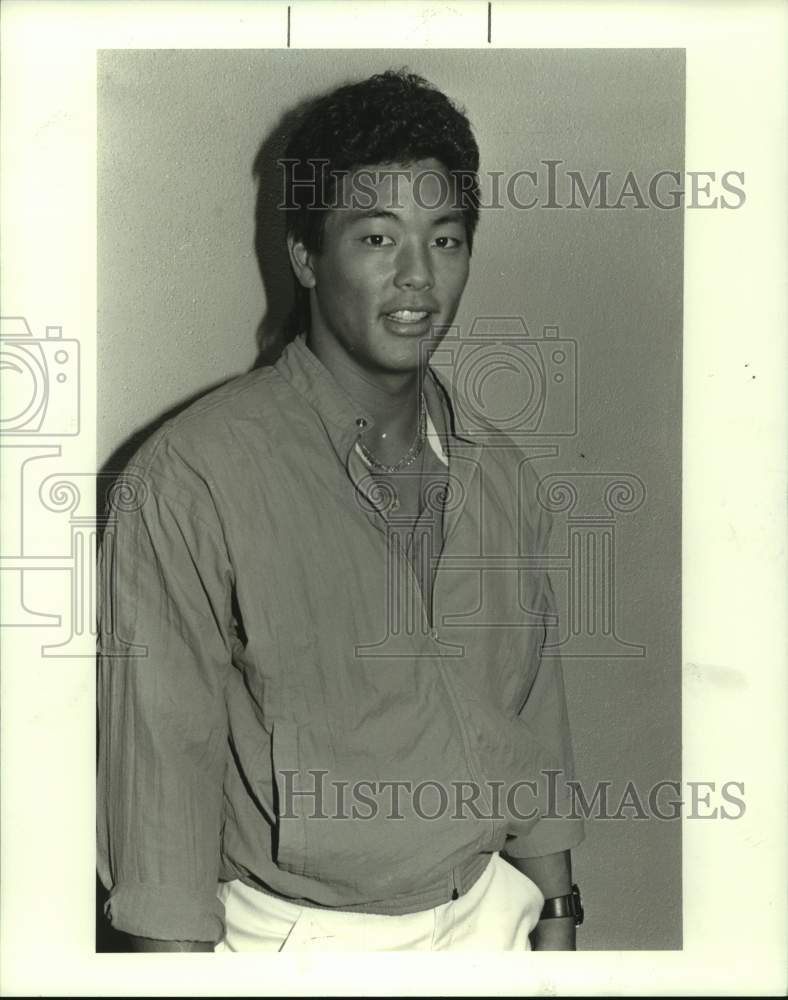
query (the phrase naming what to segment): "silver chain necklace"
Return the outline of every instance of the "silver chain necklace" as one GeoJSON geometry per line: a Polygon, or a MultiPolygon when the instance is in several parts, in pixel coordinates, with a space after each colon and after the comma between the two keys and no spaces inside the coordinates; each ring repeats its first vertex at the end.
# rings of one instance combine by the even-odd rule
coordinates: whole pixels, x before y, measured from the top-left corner
{"type": "Polygon", "coordinates": [[[422,451],[426,437],[426,401],[422,391],[420,398],[420,416],[418,430],[413,442],[406,453],[394,465],[387,465],[377,460],[367,447],[359,439],[358,444],[367,463],[374,470],[385,473],[394,473],[410,466],[416,459],[422,451]]]}

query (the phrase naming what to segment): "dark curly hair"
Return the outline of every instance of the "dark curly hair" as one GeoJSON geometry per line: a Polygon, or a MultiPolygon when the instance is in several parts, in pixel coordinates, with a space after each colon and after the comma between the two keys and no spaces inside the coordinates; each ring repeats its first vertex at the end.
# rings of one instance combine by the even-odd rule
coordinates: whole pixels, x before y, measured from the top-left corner
{"type": "Polygon", "coordinates": [[[319,250],[327,208],[334,203],[337,176],[365,167],[387,164],[407,164],[430,158],[437,159],[452,176],[461,178],[462,206],[470,251],[479,218],[479,151],[467,117],[448,97],[419,75],[391,70],[341,87],[312,102],[301,115],[291,133],[282,162],[287,230],[312,251],[319,250]]]}
{"type": "MultiPolygon", "coordinates": [[[[424,78],[403,69],[387,71],[343,86],[308,102],[287,118],[286,143],[277,164],[283,198],[278,207],[283,210],[286,232],[313,252],[320,250],[327,211],[336,204],[338,178],[357,170],[384,165],[404,164],[435,158],[455,180],[464,217],[468,247],[471,252],[479,217],[479,150],[465,112],[424,78]]],[[[295,280],[293,308],[284,325],[285,340],[309,326],[308,293],[295,280]]]]}

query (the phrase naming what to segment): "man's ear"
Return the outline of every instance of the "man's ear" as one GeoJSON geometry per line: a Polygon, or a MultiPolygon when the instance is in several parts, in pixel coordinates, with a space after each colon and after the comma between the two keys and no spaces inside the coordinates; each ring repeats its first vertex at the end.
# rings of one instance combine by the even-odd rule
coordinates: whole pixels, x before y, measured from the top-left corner
{"type": "Polygon", "coordinates": [[[299,283],[305,288],[314,288],[316,284],[316,279],[312,263],[312,256],[303,243],[295,238],[292,234],[287,234],[287,241],[288,252],[292,268],[299,283]]]}

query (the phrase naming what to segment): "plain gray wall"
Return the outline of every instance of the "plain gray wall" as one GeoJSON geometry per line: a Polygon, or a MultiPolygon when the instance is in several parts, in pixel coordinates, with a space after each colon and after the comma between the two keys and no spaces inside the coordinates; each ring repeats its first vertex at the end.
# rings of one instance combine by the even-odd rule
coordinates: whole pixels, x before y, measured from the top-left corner
{"type": "MultiPolygon", "coordinates": [[[[255,257],[253,161],[261,142],[293,104],[341,82],[404,64],[428,78],[467,108],[482,151],[482,170],[538,169],[541,160],[558,159],[590,180],[596,170],[610,170],[620,185],[629,169],[646,179],[660,169],[684,169],[684,54],[682,50],[134,51],[102,51],[99,58],[99,462],[116,470],[161,414],[255,363],[257,329],[267,307],[255,257]]],[[[538,471],[629,473],[643,480],[647,500],[637,512],[616,521],[616,611],[619,635],[646,648],[645,658],[571,658],[564,665],[579,779],[590,789],[595,781],[608,780],[619,793],[632,780],[644,799],[656,781],[681,778],[681,406],[682,212],[623,209],[498,211],[483,215],[472,258],[472,275],[456,322],[466,335],[475,316],[524,316],[533,334],[550,324],[578,343],[578,432],[560,442],[560,458],[537,462],[538,471]]],[[[589,821],[586,841],[574,853],[575,875],[582,885],[588,918],[578,940],[583,949],[681,948],[681,822],[630,819],[589,821]]],[[[283,255],[267,276],[270,302],[280,309],[275,289],[289,283],[283,255]]],[[[278,258],[280,233],[272,231],[268,258],[278,258]]],[[[558,514],[556,536],[567,530],[558,514]]]]}

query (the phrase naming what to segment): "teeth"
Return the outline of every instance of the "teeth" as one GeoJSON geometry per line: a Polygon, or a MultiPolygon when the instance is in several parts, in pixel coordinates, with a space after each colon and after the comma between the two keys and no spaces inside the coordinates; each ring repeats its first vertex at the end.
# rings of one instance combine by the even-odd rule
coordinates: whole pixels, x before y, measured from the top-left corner
{"type": "Polygon", "coordinates": [[[402,322],[414,322],[421,321],[429,315],[427,311],[414,311],[404,309],[388,314],[393,318],[402,322]]]}

